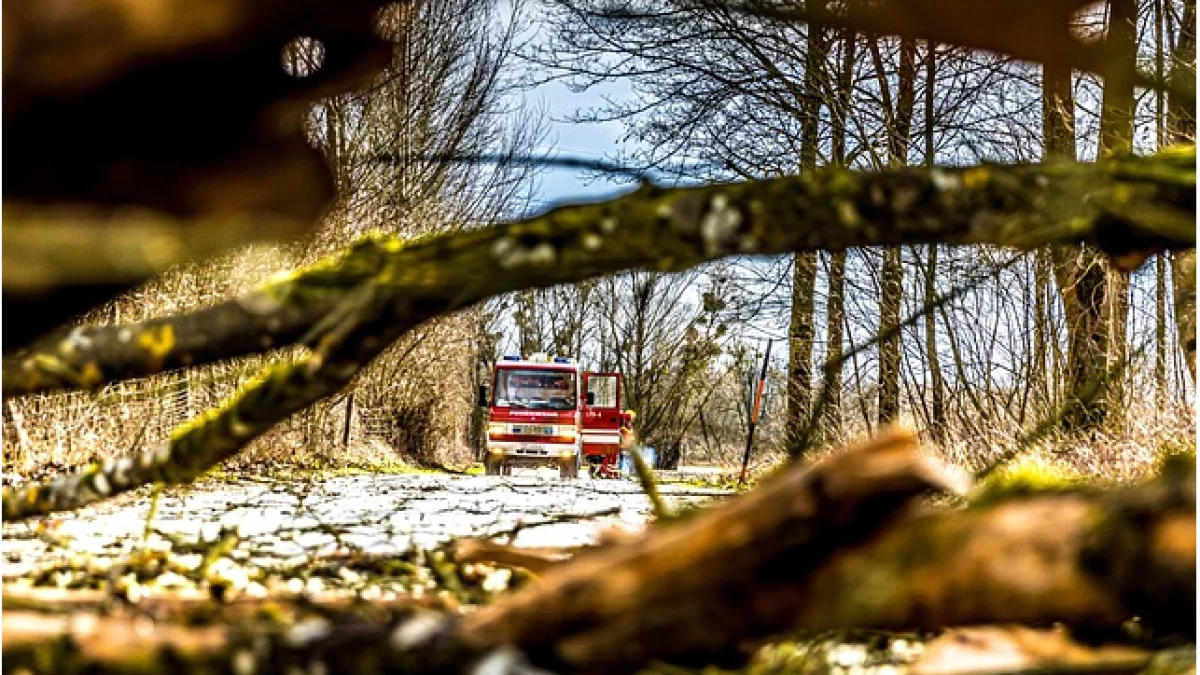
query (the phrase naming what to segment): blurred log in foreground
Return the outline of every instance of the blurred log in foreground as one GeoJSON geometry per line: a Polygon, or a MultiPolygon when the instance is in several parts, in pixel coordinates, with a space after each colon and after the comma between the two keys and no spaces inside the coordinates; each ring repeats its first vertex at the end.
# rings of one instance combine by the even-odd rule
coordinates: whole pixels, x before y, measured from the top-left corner
{"type": "Polygon", "coordinates": [[[963,510],[930,510],[914,499],[930,489],[958,488],[950,470],[919,452],[912,433],[895,430],[812,467],[792,467],[752,492],[674,525],[655,525],[639,537],[577,554],[573,561],[549,568],[541,582],[460,618],[426,611],[404,613],[388,623],[311,621],[285,630],[250,624],[216,629],[161,626],[133,632],[130,620],[112,617],[84,624],[33,619],[35,614],[4,612],[4,663],[36,672],[146,672],[157,664],[178,672],[288,672],[290,667],[327,672],[464,672],[483,664],[497,672],[535,672],[529,667],[572,672],[630,672],[656,661],[679,663],[727,663],[746,658],[749,649],[782,633],[837,628],[925,628],[1004,621],[1038,624],[1115,625],[1135,615],[1157,631],[1195,634],[1195,467],[1166,471],[1152,482],[1109,492],[1081,491],[1011,498],[963,510]],[[100,648],[114,636],[130,636],[122,650],[100,648]]]}
{"type": "Polygon", "coordinates": [[[334,198],[333,178],[320,152],[309,144],[304,128],[313,102],[333,94],[366,88],[388,62],[393,47],[376,33],[376,18],[385,0],[345,0],[339,3],[271,0],[149,0],[142,2],[78,0],[64,4],[14,0],[3,5],[3,60],[5,163],[10,169],[4,185],[4,311],[11,319],[4,329],[4,348],[9,351],[153,276],[171,265],[250,241],[293,238],[311,228],[334,198]],[[304,47],[316,55],[303,72],[285,62],[285,53],[304,47]]]}

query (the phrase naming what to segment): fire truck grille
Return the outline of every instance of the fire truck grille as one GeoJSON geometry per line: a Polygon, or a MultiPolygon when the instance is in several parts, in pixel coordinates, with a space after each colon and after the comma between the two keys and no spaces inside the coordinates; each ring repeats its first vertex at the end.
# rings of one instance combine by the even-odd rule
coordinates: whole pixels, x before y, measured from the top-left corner
{"type": "Polygon", "coordinates": [[[527,425],[525,426],[512,426],[512,434],[541,435],[554,435],[554,426],[527,425]]]}

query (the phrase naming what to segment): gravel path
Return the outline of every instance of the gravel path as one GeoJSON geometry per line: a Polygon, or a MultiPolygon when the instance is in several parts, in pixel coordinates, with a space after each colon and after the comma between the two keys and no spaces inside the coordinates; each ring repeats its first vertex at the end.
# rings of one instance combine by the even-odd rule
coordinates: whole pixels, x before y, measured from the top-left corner
{"type": "MultiPolygon", "coordinates": [[[[637,484],[629,480],[559,479],[554,471],[526,470],[509,477],[465,476],[438,474],[356,475],[298,481],[281,481],[245,478],[234,482],[209,481],[166,491],[160,499],[154,525],[158,532],[175,537],[213,539],[222,527],[238,527],[246,562],[266,564],[349,549],[384,555],[400,552],[413,545],[429,549],[453,537],[468,535],[495,535],[517,530],[513,543],[522,546],[565,546],[592,543],[600,530],[613,526],[639,530],[650,517],[650,505],[637,484]]],[[[150,506],[149,491],[145,489],[72,513],[59,515],[45,522],[3,524],[3,577],[14,578],[61,554],[67,541],[73,555],[114,556],[128,550],[141,538],[150,506]]],[[[664,483],[659,487],[669,505],[720,498],[727,491],[664,483]]]]}

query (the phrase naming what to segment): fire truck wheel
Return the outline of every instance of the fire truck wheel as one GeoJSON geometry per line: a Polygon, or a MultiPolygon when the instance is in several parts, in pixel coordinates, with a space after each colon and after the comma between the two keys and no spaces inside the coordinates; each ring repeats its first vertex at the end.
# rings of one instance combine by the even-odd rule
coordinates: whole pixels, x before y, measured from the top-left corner
{"type": "Polygon", "coordinates": [[[503,460],[499,458],[494,459],[489,456],[485,461],[485,471],[486,475],[502,475],[503,464],[503,460]]]}
{"type": "Polygon", "coordinates": [[[563,460],[560,464],[560,478],[577,478],[579,469],[579,459],[577,456],[571,459],[563,460]]]}

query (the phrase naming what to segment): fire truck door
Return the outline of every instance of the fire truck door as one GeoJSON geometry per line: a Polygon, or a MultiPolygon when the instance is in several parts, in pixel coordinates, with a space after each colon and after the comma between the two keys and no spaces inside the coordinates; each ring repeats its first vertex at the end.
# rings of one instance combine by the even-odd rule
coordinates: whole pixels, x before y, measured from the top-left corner
{"type": "Polygon", "coordinates": [[[619,450],[620,403],[621,395],[621,375],[616,373],[584,373],[585,402],[582,413],[581,431],[584,455],[605,455],[616,454],[619,450]]]}

